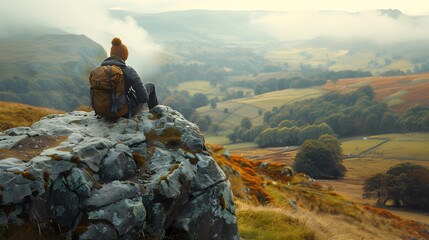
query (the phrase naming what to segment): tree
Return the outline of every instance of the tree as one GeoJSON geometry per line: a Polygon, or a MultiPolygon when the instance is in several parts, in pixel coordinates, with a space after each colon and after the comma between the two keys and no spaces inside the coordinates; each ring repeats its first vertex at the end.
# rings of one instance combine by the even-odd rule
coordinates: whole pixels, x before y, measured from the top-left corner
{"type": "Polygon", "coordinates": [[[420,131],[425,129],[425,120],[424,120],[426,115],[429,114],[429,106],[424,106],[418,105],[409,109],[404,113],[400,116],[397,122],[398,128],[405,131],[420,131]]]}
{"type": "Polygon", "coordinates": [[[209,101],[207,96],[205,94],[201,93],[197,93],[193,95],[189,102],[190,106],[196,109],[197,108],[202,107],[208,105],[209,101]]]}
{"type": "Polygon", "coordinates": [[[428,131],[429,129],[429,112],[427,113],[426,114],[422,119],[422,122],[423,130],[428,131]]]}
{"type": "Polygon", "coordinates": [[[217,135],[218,133],[221,129],[220,125],[218,124],[212,124],[209,129],[209,132],[214,133],[212,134],[217,135]]]}
{"type": "Polygon", "coordinates": [[[242,119],[241,123],[241,127],[245,129],[249,129],[252,128],[252,123],[249,117],[246,117],[242,119]]]}
{"type": "Polygon", "coordinates": [[[399,164],[391,168],[384,174],[377,174],[366,180],[363,188],[364,192],[363,196],[369,198],[373,197],[377,198],[377,204],[380,206],[384,206],[388,200],[393,200],[395,207],[403,207],[415,209],[428,210],[429,208],[429,187],[427,183],[429,182],[429,169],[423,166],[410,163],[402,163],[404,164],[399,164]]]}
{"type": "Polygon", "coordinates": [[[364,87],[360,87],[356,92],[357,95],[361,95],[362,96],[361,94],[365,95],[371,100],[373,100],[375,97],[375,92],[371,86],[362,86],[364,87]]]}
{"type": "Polygon", "coordinates": [[[302,144],[300,149],[297,154],[293,166],[294,170],[298,172],[303,172],[309,175],[314,178],[333,179],[343,177],[346,170],[341,161],[341,148],[340,143],[336,138],[332,136],[325,135],[316,140],[307,140],[302,144]]]}
{"type": "Polygon", "coordinates": [[[373,113],[370,113],[365,119],[365,125],[364,127],[367,133],[371,133],[372,134],[377,132],[379,128],[378,129],[379,123],[379,119],[377,115],[373,113]]]}
{"type": "Polygon", "coordinates": [[[211,99],[210,100],[210,105],[212,109],[215,109],[217,106],[217,99],[215,98],[211,99]]]}
{"type": "Polygon", "coordinates": [[[238,139],[238,135],[236,130],[238,129],[235,129],[234,132],[231,133],[227,136],[232,143],[236,143],[236,142],[238,139]]]}
{"type": "Polygon", "coordinates": [[[300,143],[301,143],[308,139],[318,139],[321,135],[326,134],[334,134],[334,132],[329,125],[325,123],[322,123],[318,125],[309,125],[305,127],[302,128],[299,135],[299,139],[300,143]]]}
{"type": "Polygon", "coordinates": [[[201,117],[197,119],[195,123],[196,124],[197,124],[200,129],[200,130],[204,132],[208,130],[209,124],[206,118],[202,117],[201,117]]]}
{"type": "Polygon", "coordinates": [[[380,126],[383,130],[385,132],[390,132],[393,130],[394,130],[396,122],[396,117],[393,113],[389,112],[385,112],[381,120],[380,126]]]}
{"type": "Polygon", "coordinates": [[[366,198],[377,198],[376,207],[380,207],[384,206],[388,198],[388,193],[387,189],[388,183],[390,180],[388,175],[380,173],[379,173],[365,180],[364,186],[363,189],[363,197],[366,198]]]}

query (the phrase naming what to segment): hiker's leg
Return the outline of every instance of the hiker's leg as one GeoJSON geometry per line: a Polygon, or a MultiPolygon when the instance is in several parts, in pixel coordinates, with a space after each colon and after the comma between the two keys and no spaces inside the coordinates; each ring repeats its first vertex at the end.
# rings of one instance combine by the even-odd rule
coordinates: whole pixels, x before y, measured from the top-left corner
{"type": "Polygon", "coordinates": [[[148,105],[149,109],[151,109],[158,105],[158,100],[156,95],[155,86],[153,83],[145,83],[144,86],[145,87],[147,91],[149,96],[148,105]]]}

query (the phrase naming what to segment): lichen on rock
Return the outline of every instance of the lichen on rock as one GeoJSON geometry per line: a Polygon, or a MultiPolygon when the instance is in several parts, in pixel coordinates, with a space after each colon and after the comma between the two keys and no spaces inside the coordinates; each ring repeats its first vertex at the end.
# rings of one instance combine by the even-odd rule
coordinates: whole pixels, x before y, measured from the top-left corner
{"type": "MultiPolygon", "coordinates": [[[[203,136],[196,125],[188,121],[178,112],[168,107],[160,105],[148,112],[142,112],[132,119],[119,119],[115,121],[107,121],[90,113],[77,111],[64,114],[54,114],[43,118],[29,127],[21,127],[8,130],[0,134],[0,227],[36,223],[41,232],[56,232],[65,238],[92,239],[131,239],[140,238],[161,239],[171,237],[183,239],[239,239],[235,214],[235,208],[228,179],[206,149],[203,136]],[[37,139],[50,139],[50,143],[45,145],[28,159],[23,159],[22,155],[11,156],[13,148],[30,138],[37,139]],[[52,222],[60,229],[52,229],[52,222]]],[[[3,229],[4,236],[13,236],[13,233],[3,229]]],[[[21,146],[20,151],[24,153],[31,150],[21,146]]]]}

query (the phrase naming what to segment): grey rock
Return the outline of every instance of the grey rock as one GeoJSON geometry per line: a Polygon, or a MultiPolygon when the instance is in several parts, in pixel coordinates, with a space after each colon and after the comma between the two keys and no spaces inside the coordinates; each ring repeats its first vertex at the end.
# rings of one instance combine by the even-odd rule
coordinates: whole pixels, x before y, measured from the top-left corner
{"type": "Polygon", "coordinates": [[[78,237],[80,238],[78,239],[87,240],[89,239],[94,240],[103,240],[114,239],[118,239],[119,237],[116,230],[111,224],[103,223],[96,223],[98,224],[93,224],[87,227],[86,231],[78,237]]]}
{"type": "Polygon", "coordinates": [[[4,133],[10,136],[15,136],[26,135],[29,131],[30,133],[31,128],[29,127],[15,127],[17,128],[12,128],[4,131],[4,133]]]}
{"type": "Polygon", "coordinates": [[[1,134],[0,137],[0,149],[10,149],[20,141],[26,138],[27,137],[24,133],[24,135],[15,135],[11,136],[9,135],[1,134]]]}
{"type": "Polygon", "coordinates": [[[115,149],[110,149],[108,154],[103,160],[100,167],[99,174],[103,182],[111,182],[115,180],[123,180],[128,179],[135,175],[136,167],[137,167],[135,162],[133,159],[129,148],[122,144],[118,144],[115,149]],[[125,146],[122,150],[119,146],[125,146]]]}
{"type": "Polygon", "coordinates": [[[113,181],[113,182],[104,185],[99,189],[93,189],[90,197],[84,200],[81,207],[88,209],[96,209],[116,202],[126,198],[131,199],[138,197],[140,194],[140,190],[138,185],[134,183],[128,182],[113,181]]]}
{"type": "Polygon", "coordinates": [[[131,199],[125,198],[119,201],[89,212],[88,217],[89,220],[96,220],[93,222],[99,222],[104,220],[109,222],[110,224],[114,226],[119,236],[123,236],[128,232],[138,233],[143,231],[145,226],[146,211],[141,198],[137,197],[139,198],[131,199]]]}
{"type": "Polygon", "coordinates": [[[10,224],[23,224],[29,221],[36,221],[42,231],[53,224],[68,232],[65,238],[94,239],[134,239],[146,236],[151,239],[164,239],[176,236],[179,232],[184,239],[239,239],[234,205],[230,186],[225,174],[206,150],[203,135],[195,124],[188,121],[178,112],[168,107],[160,105],[148,112],[142,112],[132,119],[105,120],[90,113],[78,111],[62,114],[55,114],[44,117],[30,127],[21,127],[8,130],[0,134],[0,148],[10,149],[27,136],[39,136],[62,137],[63,141],[55,146],[50,146],[28,162],[16,157],[0,159],[0,190],[1,198],[0,217],[0,227],[10,224]],[[3,210],[10,207],[15,210],[7,213],[3,210]]]}
{"type": "Polygon", "coordinates": [[[229,184],[229,182],[222,182],[202,192],[189,201],[187,203],[182,209],[173,226],[174,231],[178,232],[185,233],[184,239],[217,239],[221,240],[226,239],[235,239],[237,232],[237,220],[235,214],[235,209],[229,184]]]}

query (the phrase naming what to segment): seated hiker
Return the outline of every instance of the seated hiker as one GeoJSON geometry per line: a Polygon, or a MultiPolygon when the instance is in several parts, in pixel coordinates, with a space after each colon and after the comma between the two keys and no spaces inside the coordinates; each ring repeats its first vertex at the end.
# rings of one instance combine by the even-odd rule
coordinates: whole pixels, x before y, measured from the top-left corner
{"type": "MultiPolygon", "coordinates": [[[[106,58],[101,64],[101,66],[118,66],[122,70],[125,87],[124,90],[129,107],[125,108],[115,106],[112,117],[118,117],[117,114],[123,117],[130,118],[140,111],[144,103],[148,104],[149,109],[151,109],[158,105],[158,102],[155,90],[155,85],[152,83],[143,83],[137,72],[131,67],[126,65],[125,61],[128,59],[128,49],[122,42],[120,38],[113,38],[110,54],[110,57],[106,58]]],[[[112,76],[112,72],[115,68],[110,68],[110,79],[112,76]]],[[[123,100],[119,100],[120,104],[124,104],[125,100],[125,95],[123,100]]],[[[94,109],[97,114],[102,116],[104,115],[97,112],[96,106],[94,109]]],[[[94,101],[92,102],[93,106],[95,106],[94,101]]],[[[94,86],[92,82],[90,86],[94,86]]]]}

